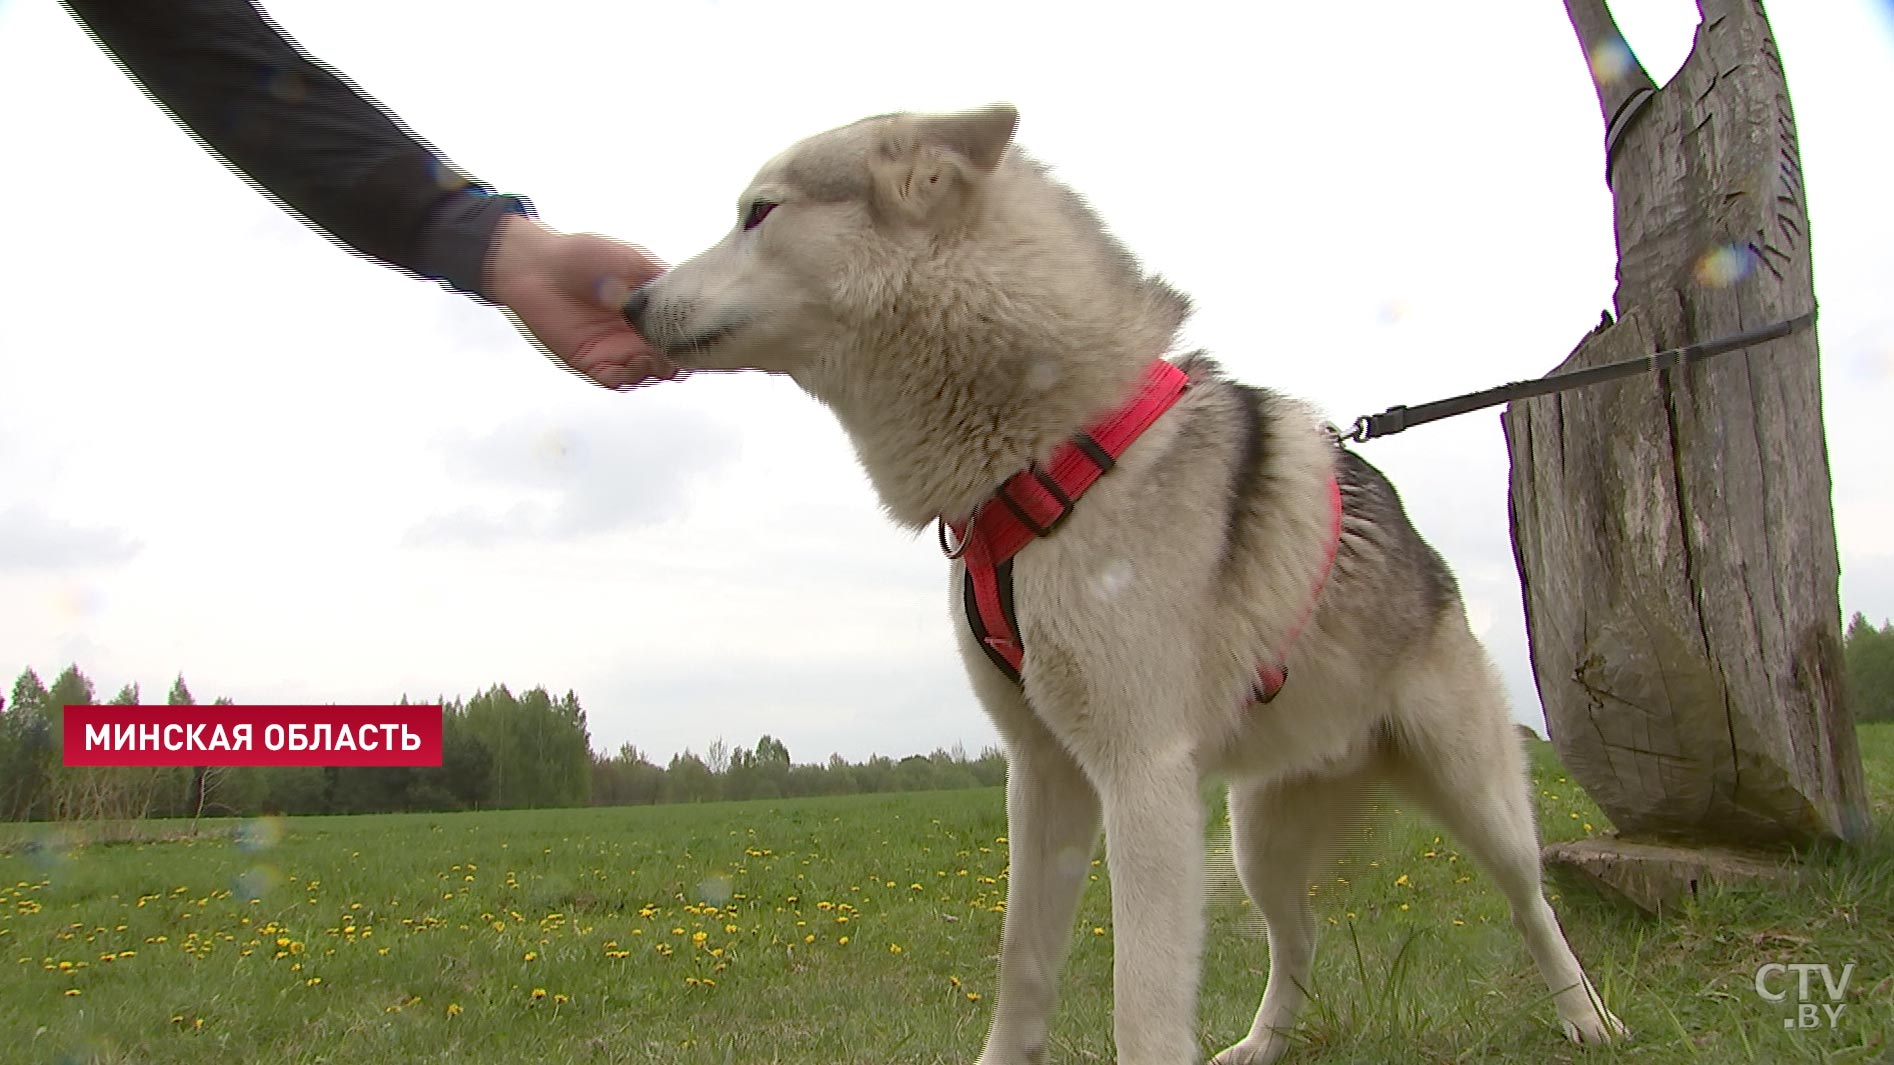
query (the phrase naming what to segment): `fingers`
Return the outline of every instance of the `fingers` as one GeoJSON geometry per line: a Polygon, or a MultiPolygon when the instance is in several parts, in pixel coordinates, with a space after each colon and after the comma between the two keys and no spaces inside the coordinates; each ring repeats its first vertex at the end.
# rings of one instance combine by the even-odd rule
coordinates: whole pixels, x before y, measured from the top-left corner
{"type": "Polygon", "coordinates": [[[654,379],[670,380],[678,376],[678,369],[621,318],[621,310],[630,292],[661,274],[663,267],[640,248],[593,234],[561,234],[548,231],[528,249],[532,254],[512,257],[506,304],[519,326],[567,368],[603,387],[623,390],[654,379]]]}
{"type": "Polygon", "coordinates": [[[653,379],[669,380],[677,375],[677,367],[628,327],[588,339],[565,360],[570,367],[603,387],[614,389],[628,388],[653,379]]]}
{"type": "Polygon", "coordinates": [[[664,267],[638,247],[593,234],[573,234],[564,237],[552,270],[556,284],[575,296],[599,300],[603,304],[614,308],[622,304],[624,294],[658,276],[664,267]],[[615,286],[612,294],[600,291],[606,285],[615,286]],[[616,299],[607,300],[606,295],[617,295],[616,299]]]}

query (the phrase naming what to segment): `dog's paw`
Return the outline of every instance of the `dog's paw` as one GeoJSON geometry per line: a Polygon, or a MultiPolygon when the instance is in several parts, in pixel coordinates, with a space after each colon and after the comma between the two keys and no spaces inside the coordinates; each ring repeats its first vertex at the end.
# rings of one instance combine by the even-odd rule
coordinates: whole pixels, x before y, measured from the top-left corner
{"type": "Polygon", "coordinates": [[[1210,1065],[1274,1065],[1289,1048],[1289,1041],[1278,1033],[1273,1032],[1261,1039],[1252,1036],[1227,1048],[1213,1058],[1210,1065]]]}
{"type": "Polygon", "coordinates": [[[1592,1046],[1621,1041],[1630,1041],[1631,1032],[1616,1015],[1601,1006],[1594,1010],[1585,1010],[1574,1018],[1560,1018],[1566,1038],[1578,1045],[1592,1046]]]}

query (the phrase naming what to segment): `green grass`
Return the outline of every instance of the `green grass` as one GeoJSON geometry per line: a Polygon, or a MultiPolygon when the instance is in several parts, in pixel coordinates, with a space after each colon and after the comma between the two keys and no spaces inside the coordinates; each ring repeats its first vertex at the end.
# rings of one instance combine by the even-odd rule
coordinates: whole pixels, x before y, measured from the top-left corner
{"type": "MultiPolygon", "coordinates": [[[[990,790],[683,807],[301,819],[184,839],[67,847],[37,828],[17,829],[0,861],[0,1062],[969,1062],[978,1054],[992,1000],[1006,860],[1002,795],[990,790]]],[[[1554,900],[1576,951],[1638,1038],[1625,1048],[1583,1052],[1563,1044],[1548,999],[1488,880],[1428,824],[1400,810],[1324,875],[1314,894],[1325,934],[1295,1062],[1887,1062],[1894,1008],[1894,725],[1861,730],[1882,838],[1868,849],[1814,853],[1798,889],[1714,891],[1682,913],[1651,920],[1576,890],[1554,900]],[[1790,1006],[1760,999],[1752,975],[1767,961],[1857,964],[1838,1029],[1784,1030],[1790,1006]]],[[[1201,1015],[1205,1056],[1245,1032],[1267,972],[1260,922],[1238,896],[1213,891],[1201,1015]]],[[[1110,1061],[1110,904],[1102,863],[1083,901],[1049,1060],[1110,1061]]],[[[1577,838],[1606,825],[1544,746],[1533,755],[1541,826],[1546,839],[1577,838]]],[[[1212,851],[1223,823],[1210,817],[1212,851]]]]}

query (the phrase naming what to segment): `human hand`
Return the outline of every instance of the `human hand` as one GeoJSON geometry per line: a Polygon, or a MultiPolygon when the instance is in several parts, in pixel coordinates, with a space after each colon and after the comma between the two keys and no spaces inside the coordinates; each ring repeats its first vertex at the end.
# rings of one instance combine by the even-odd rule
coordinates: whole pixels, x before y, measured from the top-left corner
{"type": "Polygon", "coordinates": [[[488,265],[487,292],[507,309],[516,326],[563,365],[605,388],[626,389],[653,378],[672,379],[678,369],[627,324],[620,313],[626,295],[662,272],[662,268],[638,248],[592,234],[565,234],[521,215],[509,215],[498,224],[488,265]]]}

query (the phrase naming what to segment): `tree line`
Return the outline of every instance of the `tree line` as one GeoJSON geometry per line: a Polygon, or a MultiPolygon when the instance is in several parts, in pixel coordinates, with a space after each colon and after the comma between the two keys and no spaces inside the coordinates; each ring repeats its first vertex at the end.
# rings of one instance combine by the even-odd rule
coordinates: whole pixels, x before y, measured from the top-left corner
{"type": "Polygon", "coordinates": [[[1850,699],[1857,721],[1894,721],[1894,624],[1885,619],[1879,629],[1872,625],[1862,613],[1855,613],[1848,626],[1844,638],[1844,654],[1850,699]]]}
{"type": "MultiPolygon", "coordinates": [[[[556,698],[541,686],[517,695],[499,684],[466,699],[435,699],[442,707],[442,761],[438,767],[67,767],[62,764],[61,710],[65,705],[99,704],[93,682],[73,664],[46,686],[32,668],[25,669],[0,705],[0,820],[90,820],[443,811],[689,802],[991,786],[1004,782],[1004,759],[992,748],[971,760],[959,749],[893,760],[878,755],[856,765],[834,755],[822,764],[795,764],[782,741],[764,735],[752,749],[716,741],[701,756],[687,749],[660,767],[630,743],[607,755],[593,752],[585,712],[572,691],[556,698]]],[[[198,705],[181,674],[167,693],[166,706],[198,705]]],[[[137,684],[122,687],[105,705],[142,705],[137,684]]]]}

